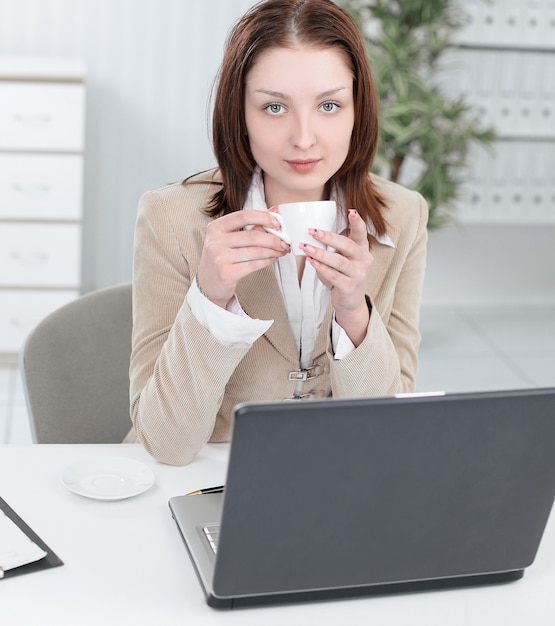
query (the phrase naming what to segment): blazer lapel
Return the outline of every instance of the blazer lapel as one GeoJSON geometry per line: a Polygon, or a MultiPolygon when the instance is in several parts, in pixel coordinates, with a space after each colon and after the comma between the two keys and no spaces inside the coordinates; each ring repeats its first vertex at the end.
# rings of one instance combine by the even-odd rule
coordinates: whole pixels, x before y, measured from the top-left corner
{"type": "MultiPolygon", "coordinates": [[[[371,243],[371,251],[374,257],[374,261],[367,280],[367,292],[373,300],[379,292],[396,251],[396,248],[382,244],[370,236],[371,243]]],[[[328,306],[318,334],[311,359],[313,360],[317,358],[322,354],[326,352],[330,340],[329,336],[331,323],[333,314],[333,309],[330,302],[328,306]]],[[[395,245],[397,245],[399,232],[394,229],[389,229],[388,233],[395,245]]]]}
{"type": "Polygon", "coordinates": [[[275,275],[274,268],[270,266],[249,275],[241,280],[237,286],[237,296],[244,311],[252,318],[266,320],[273,319],[274,323],[264,335],[277,351],[298,368],[299,357],[297,349],[284,306],[283,301],[275,275]]]}
{"type": "Polygon", "coordinates": [[[311,358],[312,362],[327,351],[328,346],[330,342],[331,322],[333,314],[333,309],[330,302],[327,307],[322,323],[317,336],[311,358]]]}
{"type": "MultiPolygon", "coordinates": [[[[367,281],[367,292],[373,300],[379,292],[392,261],[396,253],[396,248],[383,244],[379,242],[371,236],[369,238],[371,243],[370,250],[374,259],[367,281]]],[[[398,245],[399,232],[391,226],[388,230],[388,234],[395,245],[398,245]]]]}

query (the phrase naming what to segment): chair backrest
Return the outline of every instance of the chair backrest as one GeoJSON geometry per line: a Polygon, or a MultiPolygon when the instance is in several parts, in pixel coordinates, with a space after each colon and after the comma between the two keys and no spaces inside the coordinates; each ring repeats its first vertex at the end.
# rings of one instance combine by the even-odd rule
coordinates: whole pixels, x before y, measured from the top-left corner
{"type": "Polygon", "coordinates": [[[33,439],[37,443],[104,443],[121,442],[131,427],[129,412],[129,370],[132,322],[131,284],[127,283],[98,290],[82,296],[53,312],[40,322],[27,338],[20,356],[21,372],[33,439]]]}

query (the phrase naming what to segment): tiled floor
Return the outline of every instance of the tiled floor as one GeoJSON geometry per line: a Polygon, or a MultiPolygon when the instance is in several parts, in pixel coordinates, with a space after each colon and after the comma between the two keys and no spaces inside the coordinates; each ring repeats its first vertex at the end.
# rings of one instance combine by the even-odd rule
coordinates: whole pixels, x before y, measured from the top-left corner
{"type": "Polygon", "coordinates": [[[459,309],[423,310],[421,326],[423,339],[420,354],[420,367],[417,385],[420,391],[476,391],[500,389],[555,386],[555,306],[530,308],[522,307],[491,309],[459,309]]]}
{"type": "MultiPolygon", "coordinates": [[[[431,308],[423,310],[421,325],[423,339],[420,354],[420,367],[417,385],[419,391],[446,391],[450,392],[555,386],[555,307],[516,307],[489,309],[431,308]]],[[[18,369],[0,368],[0,443],[24,443],[32,441],[18,369]]]]}

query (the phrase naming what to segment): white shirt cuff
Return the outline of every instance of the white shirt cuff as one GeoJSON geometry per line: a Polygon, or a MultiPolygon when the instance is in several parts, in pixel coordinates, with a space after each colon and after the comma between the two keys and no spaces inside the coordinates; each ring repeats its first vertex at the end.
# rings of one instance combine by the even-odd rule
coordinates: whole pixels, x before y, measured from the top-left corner
{"type": "Polygon", "coordinates": [[[344,330],[336,321],[334,313],[332,321],[332,346],[335,360],[339,360],[347,356],[356,349],[355,347],[344,330]]]}
{"type": "Polygon", "coordinates": [[[225,310],[220,307],[203,295],[198,287],[196,280],[193,280],[186,296],[188,304],[193,314],[201,324],[221,343],[229,347],[240,347],[249,346],[265,332],[270,328],[274,320],[260,320],[249,317],[243,310],[235,294],[225,310]]]}

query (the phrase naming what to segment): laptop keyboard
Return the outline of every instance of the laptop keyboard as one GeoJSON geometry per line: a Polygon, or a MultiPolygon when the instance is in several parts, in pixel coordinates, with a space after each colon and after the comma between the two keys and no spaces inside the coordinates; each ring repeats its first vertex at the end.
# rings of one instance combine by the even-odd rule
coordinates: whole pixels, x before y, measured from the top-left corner
{"type": "Polygon", "coordinates": [[[211,524],[203,527],[203,531],[208,542],[215,555],[217,552],[218,542],[219,538],[220,526],[219,524],[211,524]]]}

